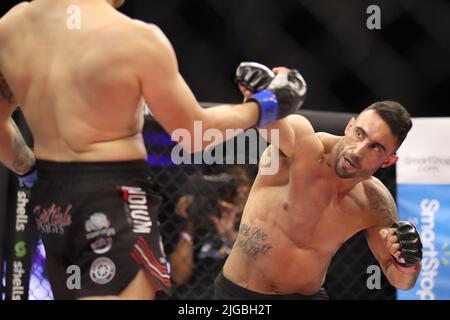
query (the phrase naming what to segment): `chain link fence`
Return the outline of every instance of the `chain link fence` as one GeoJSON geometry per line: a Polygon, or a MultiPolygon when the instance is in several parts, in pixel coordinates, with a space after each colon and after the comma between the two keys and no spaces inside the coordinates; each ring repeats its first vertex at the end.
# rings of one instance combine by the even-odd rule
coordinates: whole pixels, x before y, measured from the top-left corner
{"type": "Polygon", "coordinates": [[[31,268],[30,277],[30,282],[28,298],[30,300],[49,300],[53,299],[53,295],[46,271],[45,264],[45,250],[42,241],[38,241],[33,259],[33,263],[31,268]]]}

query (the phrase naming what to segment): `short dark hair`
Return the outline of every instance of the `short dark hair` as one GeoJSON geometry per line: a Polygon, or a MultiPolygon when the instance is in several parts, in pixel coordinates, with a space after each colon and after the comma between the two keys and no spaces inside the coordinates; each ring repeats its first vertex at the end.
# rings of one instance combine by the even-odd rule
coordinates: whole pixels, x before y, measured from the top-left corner
{"type": "Polygon", "coordinates": [[[397,137],[398,143],[398,147],[400,146],[406,137],[412,126],[412,123],[409,112],[400,103],[393,101],[380,101],[374,103],[362,111],[361,113],[366,111],[373,110],[384,120],[391,130],[392,133],[397,137]]]}

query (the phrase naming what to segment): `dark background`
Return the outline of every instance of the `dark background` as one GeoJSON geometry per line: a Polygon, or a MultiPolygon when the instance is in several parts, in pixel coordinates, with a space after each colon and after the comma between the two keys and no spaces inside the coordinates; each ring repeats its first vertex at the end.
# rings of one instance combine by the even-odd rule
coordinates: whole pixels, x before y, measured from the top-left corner
{"type": "MultiPolygon", "coordinates": [[[[128,0],[120,10],[131,17],[157,24],[169,38],[177,54],[181,73],[200,101],[229,102],[238,102],[241,98],[232,81],[234,70],[240,61],[255,61],[272,66],[282,65],[298,69],[309,84],[309,93],[304,109],[345,112],[358,112],[364,107],[377,100],[394,99],[405,105],[413,116],[450,116],[448,104],[450,92],[450,0],[387,0],[381,1],[349,0],[128,0]],[[381,30],[367,30],[367,6],[377,4],[381,10],[381,30]]],[[[1,15],[12,5],[12,1],[2,1],[1,15]]]]}
{"type": "Polygon", "coordinates": [[[397,99],[408,108],[413,116],[449,116],[450,78],[450,2],[441,0],[425,1],[388,0],[384,1],[342,0],[337,1],[327,0],[232,0],[138,1],[128,0],[122,10],[129,15],[158,25],[166,34],[173,45],[178,56],[181,72],[198,98],[203,101],[240,101],[240,96],[232,82],[233,73],[238,63],[245,60],[256,61],[272,66],[283,65],[299,69],[309,84],[309,95],[304,108],[315,110],[327,110],[347,112],[357,112],[375,100],[397,99]],[[367,7],[372,4],[378,4],[381,10],[381,30],[368,30],[366,26],[367,7]]]}

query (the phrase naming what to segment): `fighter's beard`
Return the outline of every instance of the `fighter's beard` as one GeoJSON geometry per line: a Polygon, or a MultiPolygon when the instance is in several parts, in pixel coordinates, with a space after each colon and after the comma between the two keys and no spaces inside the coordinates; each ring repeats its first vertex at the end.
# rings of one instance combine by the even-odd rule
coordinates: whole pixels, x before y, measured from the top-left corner
{"type": "Polygon", "coordinates": [[[356,177],[358,172],[357,171],[350,173],[346,171],[339,165],[340,161],[343,156],[344,155],[342,155],[337,158],[335,166],[335,171],[337,175],[341,178],[347,179],[354,178],[356,177]]]}
{"type": "Polygon", "coordinates": [[[337,154],[335,162],[335,172],[337,176],[344,179],[348,179],[355,178],[359,176],[360,172],[357,170],[353,172],[348,172],[342,167],[341,163],[341,159],[344,157],[345,153],[343,150],[344,148],[343,141],[344,143],[343,137],[338,143],[338,145],[336,149],[336,154],[337,154]]]}
{"type": "Polygon", "coordinates": [[[338,143],[337,147],[336,148],[336,155],[334,167],[335,167],[335,172],[338,177],[343,178],[350,178],[339,164],[341,159],[342,158],[344,153],[343,150],[343,138],[341,138],[338,143]]]}

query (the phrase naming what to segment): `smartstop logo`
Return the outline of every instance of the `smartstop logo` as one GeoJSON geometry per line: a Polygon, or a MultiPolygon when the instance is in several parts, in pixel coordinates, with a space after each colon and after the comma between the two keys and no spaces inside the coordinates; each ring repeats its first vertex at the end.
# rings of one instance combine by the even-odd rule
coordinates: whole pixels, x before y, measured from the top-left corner
{"type": "Polygon", "coordinates": [[[405,166],[409,166],[417,172],[430,173],[448,172],[450,165],[450,157],[444,157],[433,155],[434,156],[423,157],[415,156],[417,157],[407,156],[405,157],[404,162],[405,166]]]}
{"type": "MultiPolygon", "coordinates": [[[[267,149],[268,144],[267,139],[258,139],[258,133],[265,138],[269,136],[272,144],[279,147],[279,129],[249,129],[245,131],[241,129],[226,129],[225,133],[215,128],[203,130],[202,121],[194,121],[193,138],[187,129],[177,129],[171,134],[171,139],[180,143],[174,146],[171,152],[171,161],[176,165],[187,164],[256,164],[259,157],[259,151],[267,149]],[[203,153],[197,151],[193,156],[183,148],[191,150],[200,151],[205,142],[210,144],[205,148],[203,153]],[[246,156],[250,159],[249,163],[246,163],[246,156]],[[233,139],[236,135],[236,144],[234,139],[233,139]],[[219,145],[218,143],[227,141],[219,145]]],[[[259,166],[261,175],[274,175],[278,172],[279,166],[279,156],[278,152],[269,152],[266,157],[261,157],[259,166]]]]}
{"type": "Polygon", "coordinates": [[[433,290],[435,286],[435,279],[438,274],[438,270],[440,263],[438,256],[438,252],[435,247],[434,240],[435,242],[435,216],[438,212],[440,207],[439,201],[434,199],[423,199],[420,204],[421,210],[421,216],[420,220],[421,224],[421,228],[420,233],[423,246],[423,251],[422,268],[420,274],[419,290],[416,293],[421,300],[435,300],[435,294],[433,290]]]}

